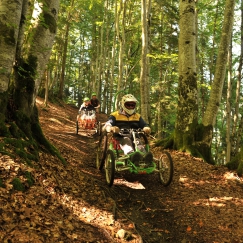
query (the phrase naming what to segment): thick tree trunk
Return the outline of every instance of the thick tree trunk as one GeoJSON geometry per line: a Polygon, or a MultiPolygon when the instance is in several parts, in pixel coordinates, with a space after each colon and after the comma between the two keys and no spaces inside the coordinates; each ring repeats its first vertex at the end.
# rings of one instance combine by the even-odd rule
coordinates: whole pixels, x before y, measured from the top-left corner
{"type": "Polygon", "coordinates": [[[179,23],[180,27],[179,46],[179,75],[178,100],[177,117],[175,129],[174,144],[174,148],[184,151],[192,152],[192,146],[195,145],[195,138],[194,138],[197,125],[198,117],[197,87],[196,70],[196,32],[195,26],[196,22],[195,1],[184,1],[180,0],[180,19],[179,23]]]}
{"type": "Polygon", "coordinates": [[[44,136],[41,129],[38,118],[38,113],[35,105],[35,101],[42,75],[50,56],[52,46],[56,32],[56,21],[59,5],[59,0],[50,0],[42,1],[43,5],[35,6],[38,9],[41,16],[35,16],[36,23],[33,23],[32,28],[24,31],[25,26],[25,20],[29,19],[26,1],[9,1],[1,0],[0,5],[0,13],[1,17],[0,26],[0,96],[1,107],[0,112],[0,137],[6,137],[6,150],[0,151],[8,154],[13,153],[14,157],[17,154],[24,159],[25,163],[31,163],[32,160],[38,160],[38,152],[40,148],[45,148],[54,155],[56,155],[63,161],[59,153],[47,140],[44,136]],[[25,52],[21,49],[23,41],[23,33],[29,33],[28,43],[25,47],[25,52]],[[10,78],[12,70],[14,75],[10,78]]]}
{"type": "Polygon", "coordinates": [[[57,20],[59,8],[59,4],[60,0],[45,0],[42,5],[37,6],[35,7],[40,7],[39,12],[40,10],[40,14],[36,20],[37,20],[36,24],[32,30],[30,30],[31,34],[29,40],[29,46],[27,54],[29,61],[35,59],[36,65],[34,85],[34,89],[32,101],[30,105],[32,107],[34,106],[37,94],[40,86],[41,80],[43,74],[46,69],[46,64],[48,63],[51,53],[51,51],[57,30],[57,20]]]}
{"type": "Polygon", "coordinates": [[[0,112],[4,115],[0,117],[1,123],[4,121],[4,116],[7,106],[7,101],[8,97],[7,92],[9,87],[10,77],[11,72],[13,64],[15,60],[16,49],[18,36],[22,10],[23,0],[18,0],[20,1],[14,0],[11,1],[7,0],[1,0],[0,5],[0,112]]]}
{"type": "Polygon", "coordinates": [[[223,83],[224,85],[226,71],[227,59],[228,52],[232,31],[234,16],[234,10],[235,0],[226,0],[224,16],[224,21],[222,29],[222,33],[219,48],[216,64],[214,79],[211,90],[210,95],[209,101],[207,105],[205,113],[203,117],[202,123],[205,129],[202,133],[202,138],[200,141],[200,145],[199,150],[201,154],[205,157],[207,162],[212,162],[211,155],[209,159],[208,155],[211,154],[211,147],[213,136],[213,127],[214,127],[218,110],[222,95],[223,83]],[[204,150],[200,150],[201,146],[204,150]],[[208,128],[212,128],[209,131],[208,128]]]}

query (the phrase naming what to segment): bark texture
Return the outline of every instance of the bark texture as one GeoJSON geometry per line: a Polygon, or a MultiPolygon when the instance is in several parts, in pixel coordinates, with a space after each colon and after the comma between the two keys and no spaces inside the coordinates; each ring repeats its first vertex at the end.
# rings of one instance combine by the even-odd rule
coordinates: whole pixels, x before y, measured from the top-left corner
{"type": "Polygon", "coordinates": [[[11,0],[13,1],[5,0],[1,0],[0,3],[0,60],[0,93],[5,92],[8,90],[10,76],[12,69],[13,63],[15,60],[15,56],[17,40],[18,36],[21,17],[23,0],[11,0]]]}
{"type": "Polygon", "coordinates": [[[178,106],[176,123],[174,141],[174,147],[177,149],[190,152],[192,150],[191,146],[194,145],[194,135],[197,124],[198,114],[197,92],[196,65],[196,37],[195,20],[196,16],[195,7],[195,1],[180,1],[180,20],[179,25],[180,25],[179,48],[179,76],[178,99],[178,106]]]}
{"type": "Polygon", "coordinates": [[[37,19],[37,22],[32,31],[32,37],[29,41],[30,45],[28,51],[28,56],[36,59],[37,68],[36,69],[35,88],[34,92],[31,106],[33,107],[35,102],[38,90],[40,85],[41,79],[46,67],[46,65],[50,57],[52,47],[56,33],[57,29],[57,20],[59,8],[59,0],[43,0],[43,5],[39,6],[41,12],[37,19]]]}
{"type": "Polygon", "coordinates": [[[209,101],[207,105],[205,113],[203,117],[202,124],[205,129],[202,130],[202,137],[199,143],[200,145],[200,153],[204,155],[205,160],[211,163],[213,163],[211,155],[211,147],[213,136],[213,128],[215,124],[217,114],[221,100],[222,95],[223,85],[225,81],[227,58],[231,37],[233,25],[234,17],[234,12],[235,0],[226,0],[225,6],[224,17],[224,22],[222,27],[222,31],[216,64],[214,79],[212,85],[209,101]]]}
{"type": "Polygon", "coordinates": [[[226,0],[224,18],[224,22],[222,27],[222,31],[220,43],[218,53],[214,78],[212,85],[212,88],[210,94],[210,98],[206,108],[206,111],[203,118],[203,126],[214,126],[215,124],[217,114],[222,95],[223,83],[224,85],[226,70],[227,58],[232,31],[234,18],[234,12],[235,0],[226,0]]]}

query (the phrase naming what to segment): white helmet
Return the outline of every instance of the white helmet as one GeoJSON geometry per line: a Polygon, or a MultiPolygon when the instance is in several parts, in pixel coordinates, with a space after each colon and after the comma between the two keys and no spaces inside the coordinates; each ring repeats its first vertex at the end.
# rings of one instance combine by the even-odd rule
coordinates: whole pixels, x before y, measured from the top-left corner
{"type": "Polygon", "coordinates": [[[122,109],[128,114],[131,115],[135,113],[135,110],[137,102],[138,102],[136,98],[131,94],[126,94],[128,95],[124,95],[121,100],[121,105],[122,109]]]}

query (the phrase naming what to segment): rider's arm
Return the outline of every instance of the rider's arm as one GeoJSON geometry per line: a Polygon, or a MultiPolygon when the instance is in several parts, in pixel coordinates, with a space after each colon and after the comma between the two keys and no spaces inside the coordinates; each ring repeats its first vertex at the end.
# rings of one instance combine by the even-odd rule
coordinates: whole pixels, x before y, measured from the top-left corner
{"type": "Polygon", "coordinates": [[[145,127],[149,127],[149,125],[145,122],[141,116],[140,115],[139,124],[139,128],[143,129],[145,127]]]}
{"type": "Polygon", "coordinates": [[[111,127],[116,125],[116,121],[115,117],[111,115],[108,119],[108,120],[105,124],[102,129],[104,131],[110,132],[111,131],[111,127]]]}
{"type": "Polygon", "coordinates": [[[99,108],[100,107],[100,103],[98,99],[97,100],[97,104],[96,108],[99,108]]]}
{"type": "Polygon", "coordinates": [[[143,128],[143,130],[146,134],[150,134],[151,133],[151,129],[148,124],[144,121],[142,117],[140,117],[139,122],[139,126],[142,130],[143,128]]]}

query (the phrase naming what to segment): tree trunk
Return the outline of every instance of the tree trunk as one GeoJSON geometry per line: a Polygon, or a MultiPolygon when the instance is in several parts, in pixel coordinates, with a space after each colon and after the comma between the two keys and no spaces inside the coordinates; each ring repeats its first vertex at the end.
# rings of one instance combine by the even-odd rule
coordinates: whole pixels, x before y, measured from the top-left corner
{"type": "MultiPolygon", "coordinates": [[[[113,108],[111,104],[112,102],[113,92],[112,94],[114,87],[114,80],[115,64],[116,48],[116,36],[114,33],[113,38],[112,45],[111,62],[110,82],[109,93],[108,91],[109,97],[110,98],[106,99],[110,101],[107,108],[108,114],[112,111],[113,108]]],[[[115,0],[115,13],[117,13],[117,4],[115,0]]],[[[117,22],[117,19],[116,20],[117,22]]]]}
{"type": "Polygon", "coordinates": [[[232,45],[230,45],[228,56],[228,78],[227,92],[226,111],[226,163],[230,161],[231,159],[231,149],[232,151],[231,136],[232,126],[231,122],[232,120],[231,109],[231,104],[232,86],[232,45]]]}
{"type": "Polygon", "coordinates": [[[46,75],[45,76],[47,77],[44,77],[45,85],[45,95],[44,98],[45,96],[44,101],[44,106],[47,107],[48,106],[48,102],[49,88],[49,70],[46,70],[46,75]]]}
{"type": "MultiPolygon", "coordinates": [[[[0,20],[1,18],[0,25],[0,62],[0,111],[3,115],[5,113],[7,106],[7,93],[9,86],[10,76],[15,58],[17,42],[19,34],[20,23],[21,17],[22,12],[23,0],[18,0],[20,1],[14,0],[11,1],[7,0],[1,0],[0,5],[0,20]]],[[[0,117],[1,123],[5,120],[0,117]]]]}
{"type": "Polygon", "coordinates": [[[242,76],[241,71],[242,73],[243,53],[243,47],[242,49],[243,41],[243,1],[241,1],[241,48],[240,52],[239,63],[237,79],[235,104],[234,121],[232,130],[231,139],[233,146],[233,155],[233,159],[230,160],[227,165],[230,169],[237,169],[237,173],[241,176],[243,175],[243,147],[241,144],[242,139],[243,123],[243,118],[242,114],[240,120],[239,115],[240,99],[241,91],[240,87],[242,76]]]}
{"type": "MultiPolygon", "coordinates": [[[[117,86],[117,91],[120,91],[122,86],[123,77],[124,65],[124,59],[123,61],[124,55],[125,37],[125,26],[126,0],[122,1],[123,0],[120,0],[120,5],[118,9],[116,23],[117,38],[119,42],[119,62],[118,67],[119,65],[119,70],[117,86]],[[120,14],[122,18],[120,24],[120,14]]],[[[119,96],[116,103],[116,107],[118,108],[119,96]]]]}
{"type": "Polygon", "coordinates": [[[197,88],[196,69],[196,32],[195,26],[196,22],[195,1],[184,1],[180,0],[180,19],[179,24],[180,28],[179,45],[179,74],[178,101],[177,116],[175,128],[174,147],[179,150],[186,151],[193,153],[193,149],[192,147],[195,143],[195,135],[198,118],[197,88]]]}
{"type": "Polygon", "coordinates": [[[239,128],[240,124],[239,111],[240,104],[241,90],[242,70],[243,60],[243,1],[241,1],[241,40],[240,47],[241,45],[239,60],[239,64],[237,72],[237,79],[235,95],[235,106],[234,111],[235,109],[233,120],[233,126],[231,135],[231,139],[232,147],[233,147],[232,152],[233,156],[237,154],[239,151],[240,144],[236,142],[238,141],[237,137],[240,135],[241,137],[241,132],[239,135],[239,128]]]}
{"type": "Polygon", "coordinates": [[[147,1],[145,0],[141,0],[141,12],[142,32],[142,49],[141,62],[140,81],[140,85],[141,105],[141,115],[146,122],[148,122],[148,104],[149,106],[148,99],[148,92],[149,88],[147,81],[147,68],[148,59],[147,61],[148,45],[148,35],[147,16],[147,1]]]}
{"type": "Polygon", "coordinates": [[[56,23],[59,6],[59,0],[52,0],[44,1],[39,5],[35,5],[35,10],[38,10],[39,15],[34,18],[36,22],[32,24],[32,28],[24,32],[29,34],[28,43],[26,52],[20,49],[23,40],[22,29],[25,25],[24,21],[30,17],[25,15],[28,13],[26,8],[25,1],[12,1],[11,5],[9,0],[0,2],[0,12],[3,18],[7,22],[1,22],[0,27],[0,31],[5,31],[0,36],[4,36],[4,41],[0,40],[0,52],[2,56],[1,61],[4,61],[4,65],[0,63],[0,67],[6,71],[0,72],[1,87],[0,85],[1,107],[5,101],[9,92],[8,107],[6,103],[0,110],[0,124],[1,122],[0,136],[8,137],[8,144],[10,147],[13,140],[14,144],[12,151],[14,155],[19,154],[27,162],[33,160],[38,160],[38,153],[39,149],[44,147],[54,155],[58,155],[61,160],[64,161],[54,146],[51,145],[43,135],[38,119],[38,114],[35,102],[42,76],[51,53],[52,46],[56,32],[56,23]],[[9,81],[10,73],[12,68],[14,68],[12,79],[10,84],[9,81]],[[8,12],[1,11],[1,7],[5,10],[8,12]],[[7,119],[2,120],[5,114],[7,119]],[[14,67],[10,66],[15,63],[14,67]]]}
{"type": "Polygon", "coordinates": [[[202,136],[198,144],[199,151],[203,156],[206,161],[213,163],[211,153],[211,146],[213,135],[213,128],[216,121],[216,117],[221,99],[223,86],[225,80],[227,57],[232,31],[234,16],[234,10],[235,0],[226,0],[224,16],[224,21],[222,29],[222,33],[220,42],[216,64],[214,79],[211,90],[210,95],[209,101],[207,105],[205,113],[203,117],[202,124],[205,128],[202,132],[201,136],[202,136]]]}

